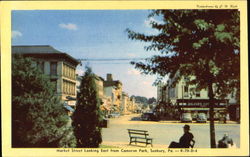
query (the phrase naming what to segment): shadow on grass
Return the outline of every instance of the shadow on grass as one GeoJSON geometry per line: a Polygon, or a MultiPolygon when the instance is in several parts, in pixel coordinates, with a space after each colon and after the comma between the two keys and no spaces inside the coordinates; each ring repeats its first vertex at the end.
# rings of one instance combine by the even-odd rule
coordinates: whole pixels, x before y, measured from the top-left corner
{"type": "Polygon", "coordinates": [[[132,121],[142,121],[141,117],[133,117],[129,120],[132,121]]]}

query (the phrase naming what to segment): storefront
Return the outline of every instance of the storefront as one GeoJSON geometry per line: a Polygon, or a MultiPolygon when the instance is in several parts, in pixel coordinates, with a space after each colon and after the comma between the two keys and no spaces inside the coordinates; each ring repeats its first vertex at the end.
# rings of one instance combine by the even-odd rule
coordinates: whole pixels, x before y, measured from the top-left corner
{"type": "MultiPolygon", "coordinates": [[[[199,113],[204,113],[206,114],[208,119],[209,119],[209,115],[210,103],[209,99],[177,99],[177,105],[178,109],[181,114],[184,113],[188,112],[191,113],[192,118],[195,119],[199,113]]],[[[226,119],[229,120],[229,116],[228,107],[229,106],[228,99],[219,99],[221,100],[216,99],[213,103],[214,103],[214,118],[215,120],[219,120],[222,117],[228,118],[226,119]]]]}

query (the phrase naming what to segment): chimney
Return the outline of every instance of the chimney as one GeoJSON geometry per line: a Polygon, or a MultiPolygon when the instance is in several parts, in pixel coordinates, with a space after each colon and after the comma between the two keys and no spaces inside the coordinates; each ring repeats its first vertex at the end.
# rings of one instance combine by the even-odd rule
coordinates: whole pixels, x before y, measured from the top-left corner
{"type": "Polygon", "coordinates": [[[113,81],[112,74],[107,74],[107,81],[113,81]]]}

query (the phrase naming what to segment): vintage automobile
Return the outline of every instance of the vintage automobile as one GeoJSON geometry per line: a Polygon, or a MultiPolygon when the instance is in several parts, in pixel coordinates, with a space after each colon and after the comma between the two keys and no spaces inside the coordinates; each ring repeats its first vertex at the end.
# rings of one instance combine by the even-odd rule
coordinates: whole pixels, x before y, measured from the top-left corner
{"type": "Polygon", "coordinates": [[[119,118],[120,116],[120,114],[118,113],[112,113],[108,115],[108,118],[119,118]]]}
{"type": "Polygon", "coordinates": [[[206,123],[207,122],[207,118],[205,113],[198,113],[196,120],[196,122],[201,123],[206,123]]]}
{"type": "Polygon", "coordinates": [[[192,122],[192,118],[191,113],[182,113],[180,118],[181,122],[192,122]]]}
{"type": "Polygon", "coordinates": [[[157,117],[155,113],[153,112],[146,112],[141,115],[141,119],[145,121],[156,121],[157,119],[157,117]]]}

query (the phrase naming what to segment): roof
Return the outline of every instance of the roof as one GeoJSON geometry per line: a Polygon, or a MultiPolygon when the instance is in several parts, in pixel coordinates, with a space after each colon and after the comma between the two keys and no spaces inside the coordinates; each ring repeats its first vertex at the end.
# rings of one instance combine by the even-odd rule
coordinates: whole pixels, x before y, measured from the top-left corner
{"type": "Polygon", "coordinates": [[[95,74],[94,75],[95,79],[96,79],[100,81],[104,81],[105,80],[101,77],[95,74]]]}
{"type": "Polygon", "coordinates": [[[30,57],[43,58],[47,58],[45,59],[51,58],[66,59],[76,65],[78,65],[80,63],[79,61],[68,54],[60,51],[56,49],[49,45],[14,45],[16,46],[12,46],[12,53],[17,54],[21,54],[30,57]]]}
{"type": "Polygon", "coordinates": [[[64,107],[69,111],[74,112],[75,110],[66,103],[64,103],[64,107]]]}
{"type": "Polygon", "coordinates": [[[48,45],[18,45],[16,46],[12,46],[12,53],[27,54],[39,53],[41,54],[56,53],[64,53],[62,52],[61,52],[53,48],[52,46],[48,45]]]}
{"type": "Polygon", "coordinates": [[[118,87],[119,83],[121,85],[123,84],[118,80],[114,80],[112,81],[104,81],[104,86],[106,87],[110,86],[114,86],[118,87]]]}

